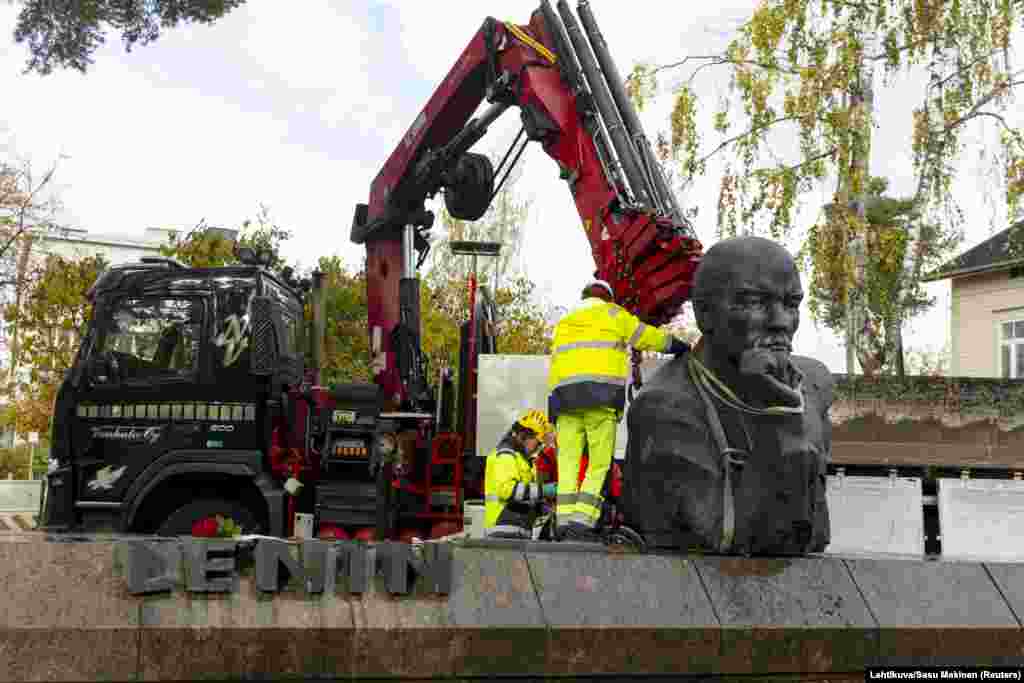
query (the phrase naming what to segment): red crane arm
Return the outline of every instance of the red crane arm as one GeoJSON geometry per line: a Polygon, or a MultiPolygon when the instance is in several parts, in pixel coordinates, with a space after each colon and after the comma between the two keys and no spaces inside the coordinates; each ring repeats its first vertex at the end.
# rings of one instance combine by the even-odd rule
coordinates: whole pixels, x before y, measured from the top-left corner
{"type": "Polygon", "coordinates": [[[389,396],[403,394],[389,333],[401,319],[399,281],[408,274],[409,253],[403,254],[403,228],[423,222],[424,200],[454,182],[452,173],[459,159],[485,133],[489,124],[509,106],[518,106],[529,139],[539,141],[569,185],[591,247],[598,277],[612,283],[617,301],[648,322],[660,325],[673,317],[687,296],[702,247],[681,217],[628,201],[630,189],[614,170],[607,143],[597,138],[601,124],[593,114],[591,94],[574,86],[557,60],[575,60],[561,25],[548,29],[554,12],[546,5],[534,12],[528,25],[516,27],[487,18],[395,149],[372,184],[369,204],[358,206],[351,236],[354,242],[367,244],[368,321],[378,357],[377,378],[389,396]],[[479,118],[470,120],[485,98],[493,103],[479,118]]]}

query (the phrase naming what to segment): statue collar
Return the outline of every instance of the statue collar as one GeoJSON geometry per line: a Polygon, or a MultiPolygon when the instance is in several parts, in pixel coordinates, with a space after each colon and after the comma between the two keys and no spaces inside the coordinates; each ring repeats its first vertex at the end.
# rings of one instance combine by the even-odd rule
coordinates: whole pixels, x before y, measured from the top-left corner
{"type": "Polygon", "coordinates": [[[799,406],[770,406],[766,408],[758,408],[751,406],[738,397],[734,391],[698,360],[696,351],[703,346],[700,341],[691,353],[687,354],[688,360],[693,379],[698,382],[721,402],[744,413],[761,416],[771,416],[803,414],[805,407],[805,398],[803,390],[803,374],[797,369],[798,376],[796,390],[800,398],[799,406]]]}

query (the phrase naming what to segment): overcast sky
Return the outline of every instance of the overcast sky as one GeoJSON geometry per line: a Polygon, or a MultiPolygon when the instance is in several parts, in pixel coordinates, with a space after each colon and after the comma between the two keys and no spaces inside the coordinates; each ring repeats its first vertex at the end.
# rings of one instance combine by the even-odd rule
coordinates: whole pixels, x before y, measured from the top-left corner
{"type": "MultiPolygon", "coordinates": [[[[146,227],[189,227],[203,218],[212,224],[236,225],[265,202],[278,222],[295,233],[284,254],[309,266],[321,255],[337,252],[352,266],[362,263],[363,250],[348,241],[354,204],[367,201],[372,178],[487,15],[525,25],[537,0],[416,1],[400,0],[336,2],[305,0],[301,3],[253,0],[210,27],[183,28],[166,33],[157,43],[126,54],[113,34],[87,75],[63,71],[47,77],[22,75],[27,53],[11,39],[17,7],[0,2],[0,143],[44,167],[62,154],[58,177],[70,225],[91,231],[139,236],[146,227]]],[[[666,62],[723,48],[733,26],[750,15],[755,0],[668,3],[663,0],[592,0],[591,4],[622,73],[638,61],[666,62]]],[[[573,202],[552,161],[535,145],[524,154],[521,191],[534,202],[525,237],[526,271],[555,305],[570,306],[594,266],[573,202]]],[[[878,101],[885,125],[874,145],[873,173],[891,177],[895,191],[910,192],[913,181],[909,150],[909,101],[896,89],[878,101]]],[[[1006,218],[981,200],[984,186],[973,171],[956,188],[969,212],[964,250],[988,237],[1006,218]]],[[[939,302],[934,312],[910,327],[909,346],[937,348],[948,335],[948,282],[930,285],[939,302]]],[[[712,176],[695,183],[681,200],[700,209],[695,228],[706,247],[714,243],[718,177],[712,176]]],[[[806,316],[797,339],[797,350],[820,358],[838,373],[845,370],[841,345],[806,316]]],[[[672,100],[667,90],[642,114],[649,136],[666,127],[672,100]]],[[[509,114],[478,147],[485,151],[497,148],[518,130],[518,117],[509,114]]],[[[792,249],[834,188],[825,187],[799,216],[792,249]]],[[[722,76],[712,75],[698,83],[708,109],[727,84],[722,76]]]]}

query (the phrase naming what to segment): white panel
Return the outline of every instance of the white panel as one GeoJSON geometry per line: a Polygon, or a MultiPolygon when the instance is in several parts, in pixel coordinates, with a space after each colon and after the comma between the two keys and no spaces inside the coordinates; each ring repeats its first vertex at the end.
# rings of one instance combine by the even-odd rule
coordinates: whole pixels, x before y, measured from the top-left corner
{"type": "Polygon", "coordinates": [[[996,480],[963,480],[956,478],[938,478],[939,519],[943,557],[970,559],[1024,560],[1024,481],[996,480]]]}
{"type": "Polygon", "coordinates": [[[522,411],[531,408],[547,411],[547,378],[549,363],[549,356],[523,355],[481,354],[479,358],[477,417],[476,454],[480,457],[486,457],[522,411]]]}
{"type": "Polygon", "coordinates": [[[924,555],[923,507],[921,480],[916,478],[898,478],[855,476],[828,476],[827,495],[831,525],[831,542],[825,553],[886,553],[924,555]]]}
{"type": "MultiPolygon", "coordinates": [[[[486,457],[511,425],[521,411],[532,408],[547,411],[547,381],[550,356],[489,354],[479,356],[477,419],[477,456],[486,457]]],[[[625,457],[627,433],[625,417],[619,423],[616,445],[616,458],[621,459],[625,457]]],[[[643,363],[642,370],[644,377],[649,377],[667,360],[653,360],[643,363]]]]}

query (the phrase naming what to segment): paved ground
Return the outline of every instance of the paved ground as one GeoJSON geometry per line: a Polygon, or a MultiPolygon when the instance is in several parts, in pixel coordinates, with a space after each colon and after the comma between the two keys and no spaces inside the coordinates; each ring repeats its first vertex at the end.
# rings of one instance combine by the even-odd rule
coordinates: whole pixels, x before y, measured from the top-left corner
{"type": "Polygon", "coordinates": [[[0,513],[0,534],[20,533],[33,532],[36,526],[36,513],[24,512],[26,513],[0,513]]]}

